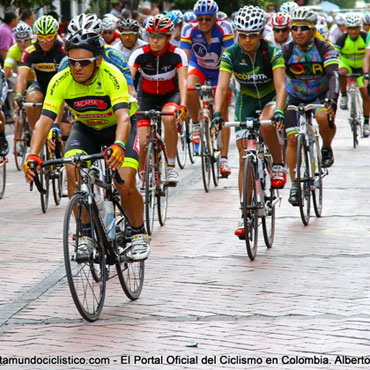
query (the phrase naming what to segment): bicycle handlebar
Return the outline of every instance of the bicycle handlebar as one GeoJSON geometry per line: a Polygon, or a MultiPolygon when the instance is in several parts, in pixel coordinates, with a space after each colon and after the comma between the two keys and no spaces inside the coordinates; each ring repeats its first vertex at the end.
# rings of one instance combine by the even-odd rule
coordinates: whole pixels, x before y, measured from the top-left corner
{"type": "Polygon", "coordinates": [[[24,102],[21,104],[25,107],[40,107],[44,104],[42,103],[36,103],[24,102]]]}
{"type": "Polygon", "coordinates": [[[193,87],[188,87],[187,90],[190,91],[211,91],[215,88],[213,86],[207,85],[197,85],[193,87]]]}
{"type": "Polygon", "coordinates": [[[309,104],[307,105],[301,104],[297,106],[293,105],[288,105],[287,110],[291,110],[296,111],[300,113],[303,113],[314,110],[315,109],[325,108],[325,105],[323,104],[309,104]]]}
{"type": "Polygon", "coordinates": [[[152,110],[144,111],[138,111],[137,110],[136,115],[144,115],[145,117],[149,117],[149,118],[153,117],[164,116],[172,116],[175,114],[172,112],[167,112],[157,111],[153,109],[152,110]]]}
{"type": "Polygon", "coordinates": [[[246,119],[248,120],[244,121],[229,121],[224,123],[224,127],[240,127],[250,129],[255,129],[261,126],[265,126],[272,125],[272,121],[270,120],[246,119]]]}
{"type": "Polygon", "coordinates": [[[359,73],[349,73],[351,74],[346,74],[340,75],[340,77],[355,78],[363,76],[363,74],[359,73]]]}

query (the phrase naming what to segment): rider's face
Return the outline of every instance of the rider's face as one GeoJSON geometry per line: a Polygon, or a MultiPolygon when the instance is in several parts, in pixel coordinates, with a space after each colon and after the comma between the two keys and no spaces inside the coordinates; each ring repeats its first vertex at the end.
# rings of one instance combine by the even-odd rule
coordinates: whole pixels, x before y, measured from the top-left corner
{"type": "Polygon", "coordinates": [[[277,42],[282,42],[288,39],[290,30],[289,26],[284,28],[277,29],[273,29],[274,36],[277,42]]]}
{"type": "Polygon", "coordinates": [[[171,36],[170,34],[159,33],[155,33],[149,32],[148,34],[148,38],[151,49],[156,53],[160,53],[165,49],[168,44],[170,40],[171,36]]]}
{"type": "Polygon", "coordinates": [[[356,40],[360,34],[361,30],[361,27],[359,26],[357,27],[347,27],[347,32],[351,39],[356,40]]]}
{"type": "Polygon", "coordinates": [[[198,27],[201,32],[205,33],[209,32],[212,28],[214,24],[216,19],[215,15],[199,15],[197,18],[198,23],[198,27]]]}
{"type": "Polygon", "coordinates": [[[292,33],[292,37],[294,41],[297,45],[302,47],[308,44],[312,38],[315,32],[315,28],[310,26],[304,25],[293,25],[291,28],[292,33]]]}
{"type": "Polygon", "coordinates": [[[261,36],[261,32],[239,32],[238,34],[238,38],[239,44],[242,48],[244,51],[249,53],[254,51],[258,48],[261,36]]]}
{"type": "Polygon", "coordinates": [[[99,66],[101,61],[101,56],[95,60],[91,60],[94,58],[94,54],[88,50],[82,49],[71,49],[68,56],[75,62],[77,60],[84,60],[91,59],[90,63],[86,66],[82,65],[78,62],[73,65],[70,61],[70,66],[71,72],[75,81],[80,82],[84,82],[91,76],[93,76],[94,72],[95,66],[99,66]]]}
{"type": "Polygon", "coordinates": [[[121,41],[126,48],[128,49],[132,49],[134,46],[136,42],[138,37],[138,33],[134,32],[124,31],[126,32],[122,32],[120,36],[121,41]]]}

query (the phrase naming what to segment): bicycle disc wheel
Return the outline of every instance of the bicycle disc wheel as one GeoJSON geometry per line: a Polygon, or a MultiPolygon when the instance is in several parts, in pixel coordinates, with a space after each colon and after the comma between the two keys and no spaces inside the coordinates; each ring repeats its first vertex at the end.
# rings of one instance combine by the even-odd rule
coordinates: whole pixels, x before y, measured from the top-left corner
{"type": "Polygon", "coordinates": [[[257,184],[256,171],[253,157],[249,156],[245,161],[243,181],[243,213],[245,236],[246,247],[249,258],[253,261],[256,257],[258,240],[258,221],[257,184]]]}
{"type": "Polygon", "coordinates": [[[63,234],[64,259],[67,277],[70,290],[73,300],[77,309],[83,318],[88,321],[94,321],[98,319],[102,310],[104,302],[106,289],[106,277],[105,254],[104,247],[101,235],[102,229],[97,217],[93,217],[93,225],[94,233],[89,237],[83,236],[82,224],[84,219],[88,218],[89,211],[86,197],[81,194],[74,194],[70,200],[67,206],[64,219],[63,234]],[[80,250],[85,246],[85,253],[81,255],[77,254],[78,246],[80,250]]]}
{"type": "Polygon", "coordinates": [[[306,141],[304,135],[298,135],[297,152],[297,162],[296,177],[298,184],[298,188],[299,206],[301,218],[304,225],[308,225],[310,217],[310,202],[311,198],[310,193],[309,165],[308,155],[306,145],[306,141]]]}
{"type": "Polygon", "coordinates": [[[187,153],[186,132],[186,126],[184,121],[181,126],[181,131],[178,135],[177,150],[176,154],[177,162],[180,168],[180,169],[184,169],[186,162],[187,153]]]}
{"type": "Polygon", "coordinates": [[[0,198],[1,200],[4,196],[6,183],[6,165],[7,159],[4,157],[0,157],[0,198]]]}
{"type": "Polygon", "coordinates": [[[157,184],[156,194],[157,198],[157,202],[158,220],[161,226],[164,226],[167,217],[168,197],[168,187],[166,183],[168,167],[165,158],[163,151],[158,154],[158,171],[159,181],[157,184]]]}
{"type": "MultiPolygon", "coordinates": [[[[43,213],[47,213],[46,212],[48,208],[49,197],[50,177],[50,168],[46,167],[41,167],[40,172],[40,182],[42,187],[46,190],[45,194],[40,193],[41,208],[43,213]]],[[[45,146],[44,151],[45,152],[41,154],[41,159],[44,161],[48,159],[48,154],[47,156],[48,151],[47,146],[45,146]]]]}
{"type": "Polygon", "coordinates": [[[191,163],[194,164],[195,162],[194,149],[194,145],[191,139],[191,136],[192,124],[189,118],[186,122],[185,126],[186,130],[186,136],[185,134],[186,139],[189,157],[191,163]]]}
{"type": "Polygon", "coordinates": [[[312,143],[312,172],[314,176],[314,190],[312,190],[312,197],[314,209],[315,213],[317,217],[321,217],[322,212],[323,196],[323,175],[321,165],[321,156],[318,136],[312,143]]]}
{"type": "Polygon", "coordinates": [[[202,174],[203,184],[205,192],[209,192],[210,188],[211,167],[212,167],[210,152],[208,146],[209,143],[207,139],[206,131],[208,128],[208,124],[207,120],[203,119],[201,123],[201,127],[200,150],[201,160],[202,174]]]}
{"type": "Polygon", "coordinates": [[[17,115],[15,120],[14,131],[14,153],[16,168],[20,171],[22,170],[26,155],[27,149],[27,145],[25,137],[25,127],[24,123],[26,119],[25,111],[20,111],[17,115]]]}
{"type": "Polygon", "coordinates": [[[265,163],[266,169],[264,197],[265,209],[266,214],[263,216],[262,221],[263,234],[266,247],[271,248],[273,244],[275,231],[275,203],[278,196],[277,190],[271,187],[272,163],[272,159],[269,155],[269,157],[265,157],[265,163]]]}
{"type": "MultiPolygon", "coordinates": [[[[122,288],[125,294],[129,299],[133,300],[138,299],[140,295],[142,290],[144,281],[145,263],[144,261],[133,261],[130,259],[124,257],[122,262],[117,262],[116,265],[117,274],[122,288]]],[[[123,216],[117,223],[116,225],[121,228],[122,227],[122,231],[123,235],[127,235],[127,230],[126,226],[127,224],[123,216]]]]}
{"type": "Polygon", "coordinates": [[[153,143],[149,143],[147,151],[146,163],[145,170],[145,219],[147,234],[152,235],[154,223],[154,219],[156,203],[156,196],[155,161],[155,153],[153,143]]]}

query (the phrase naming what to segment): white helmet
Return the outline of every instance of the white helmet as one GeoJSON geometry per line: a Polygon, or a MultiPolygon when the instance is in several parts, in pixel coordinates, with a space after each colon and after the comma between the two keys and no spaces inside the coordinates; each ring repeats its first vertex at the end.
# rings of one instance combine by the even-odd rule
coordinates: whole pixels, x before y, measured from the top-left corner
{"type": "Polygon", "coordinates": [[[344,14],[339,14],[335,16],[335,23],[338,25],[345,25],[346,23],[346,18],[344,14]]]}
{"type": "Polygon", "coordinates": [[[102,30],[102,21],[94,14],[90,14],[92,13],[86,14],[82,13],[76,17],[71,20],[67,28],[67,32],[70,33],[74,33],[82,29],[89,31],[95,32],[100,34],[102,30]]]}
{"type": "Polygon", "coordinates": [[[306,22],[311,23],[316,26],[317,18],[317,14],[312,10],[308,8],[302,7],[300,7],[293,11],[292,16],[292,23],[297,22],[306,22]]]}
{"type": "Polygon", "coordinates": [[[240,9],[235,17],[234,22],[234,28],[238,31],[261,31],[265,25],[267,20],[265,12],[257,6],[245,6],[240,9]]]}
{"type": "Polygon", "coordinates": [[[346,16],[346,24],[345,22],[346,27],[358,27],[362,25],[362,15],[358,13],[351,13],[346,16]]]}
{"type": "Polygon", "coordinates": [[[280,12],[282,12],[290,14],[296,9],[299,8],[299,5],[296,3],[292,1],[291,1],[283,3],[280,7],[280,12]]]}
{"type": "Polygon", "coordinates": [[[117,25],[118,20],[119,19],[112,14],[108,13],[104,15],[102,19],[102,30],[115,30],[117,25]]]}

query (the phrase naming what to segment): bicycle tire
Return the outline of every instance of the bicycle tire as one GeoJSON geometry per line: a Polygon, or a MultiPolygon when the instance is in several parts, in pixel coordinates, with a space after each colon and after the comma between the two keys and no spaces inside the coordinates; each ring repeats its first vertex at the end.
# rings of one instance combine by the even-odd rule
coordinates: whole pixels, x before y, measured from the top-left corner
{"type": "Polygon", "coordinates": [[[211,170],[212,165],[211,160],[210,152],[208,147],[209,141],[207,140],[206,129],[207,127],[208,129],[208,123],[206,119],[202,119],[201,122],[201,128],[200,147],[201,163],[203,184],[205,192],[209,192],[210,188],[211,170]]]}
{"type": "Polygon", "coordinates": [[[7,161],[6,157],[0,157],[0,199],[2,199],[4,197],[6,184],[6,165],[7,161]]]}
{"type": "Polygon", "coordinates": [[[154,225],[154,219],[156,203],[156,184],[155,173],[156,169],[155,150],[152,142],[148,144],[147,152],[145,170],[145,220],[147,233],[152,236],[154,225]]]}
{"type": "Polygon", "coordinates": [[[350,109],[349,120],[351,127],[353,142],[352,140],[353,146],[353,148],[356,148],[358,144],[358,126],[356,108],[356,92],[351,92],[350,95],[350,109]]]}
{"type": "Polygon", "coordinates": [[[319,141],[317,135],[312,142],[311,151],[312,149],[312,172],[314,176],[313,183],[314,181],[314,190],[311,191],[314,209],[316,217],[321,217],[323,204],[323,174],[321,164],[321,155],[319,141]]]}
{"type": "Polygon", "coordinates": [[[253,156],[248,156],[245,161],[244,167],[242,203],[243,205],[243,215],[246,247],[248,256],[252,262],[255,258],[257,253],[258,235],[258,215],[257,192],[256,181],[258,181],[256,177],[256,167],[253,156]]]}
{"type": "Polygon", "coordinates": [[[157,198],[157,205],[158,219],[160,226],[164,226],[167,218],[168,198],[168,187],[166,182],[168,169],[167,164],[163,150],[158,153],[157,159],[158,157],[158,174],[156,194],[157,198]]]}
{"type": "Polygon", "coordinates": [[[76,307],[81,316],[86,320],[91,322],[95,321],[99,318],[104,304],[106,289],[106,274],[105,251],[101,235],[102,229],[97,216],[89,212],[87,196],[77,193],[72,196],[67,206],[64,219],[63,232],[63,238],[64,260],[68,283],[73,300],[76,307]],[[89,214],[92,222],[94,231],[91,235],[91,245],[90,252],[86,258],[77,261],[76,256],[77,246],[81,243],[87,243],[82,234],[82,218],[89,214]]]}
{"type": "Polygon", "coordinates": [[[64,178],[63,173],[64,175],[64,171],[63,168],[58,168],[54,169],[54,174],[52,179],[52,183],[53,195],[55,205],[59,205],[61,200],[62,194],[62,190],[64,178]]]}
{"type": "MultiPolygon", "coordinates": [[[[213,137],[210,137],[210,143],[213,147],[211,160],[212,164],[212,174],[213,182],[216,187],[219,185],[220,173],[220,152],[215,139],[215,136],[211,136],[213,137]]],[[[207,134],[210,136],[210,133],[207,134]]]]}
{"type": "Polygon", "coordinates": [[[27,145],[25,131],[25,125],[26,115],[22,109],[17,115],[15,120],[14,131],[14,154],[16,167],[19,172],[23,169],[23,165],[25,161],[27,150],[27,145]]]}
{"type": "MultiPolygon", "coordinates": [[[[144,282],[145,268],[145,261],[129,261],[128,262],[126,258],[124,261],[116,263],[116,268],[118,277],[122,288],[125,294],[129,299],[134,300],[138,299],[141,293],[143,286],[144,282]]],[[[127,224],[125,219],[123,216],[120,220],[116,222],[116,227],[122,227],[122,231],[123,235],[127,236],[127,224]]]]}
{"type": "Polygon", "coordinates": [[[185,126],[186,128],[186,139],[188,151],[189,159],[192,164],[196,163],[195,162],[194,147],[193,141],[192,143],[191,136],[192,124],[190,121],[190,119],[188,119],[185,126]]]}
{"type": "Polygon", "coordinates": [[[309,168],[309,164],[308,155],[305,136],[302,134],[298,134],[297,151],[297,160],[296,177],[298,184],[298,188],[299,206],[301,219],[304,225],[307,226],[309,222],[310,216],[311,195],[310,189],[309,168]]]}
{"type": "MultiPolygon", "coordinates": [[[[50,168],[45,167],[41,167],[39,176],[40,178],[40,183],[42,187],[46,190],[45,194],[41,193],[40,194],[40,200],[42,212],[45,213],[47,212],[49,200],[50,176],[50,168]]],[[[45,144],[44,150],[40,155],[41,159],[44,161],[48,159],[48,151],[47,144],[45,144]]]]}
{"type": "Polygon", "coordinates": [[[185,123],[184,121],[181,125],[181,132],[179,132],[178,136],[177,149],[176,156],[178,165],[180,169],[184,169],[186,164],[187,155],[187,151],[186,134],[186,128],[185,123]]]}
{"type": "Polygon", "coordinates": [[[362,99],[360,91],[357,90],[356,93],[356,104],[357,110],[356,108],[357,118],[358,130],[360,131],[360,135],[359,136],[363,138],[363,114],[362,99]]]}
{"type": "Polygon", "coordinates": [[[272,158],[269,154],[268,156],[264,158],[266,171],[265,180],[264,199],[266,215],[262,217],[262,223],[263,233],[265,244],[267,248],[271,248],[273,244],[274,240],[275,230],[275,201],[278,196],[278,191],[271,186],[272,168],[272,158]]]}

